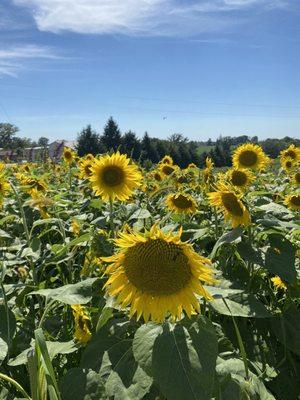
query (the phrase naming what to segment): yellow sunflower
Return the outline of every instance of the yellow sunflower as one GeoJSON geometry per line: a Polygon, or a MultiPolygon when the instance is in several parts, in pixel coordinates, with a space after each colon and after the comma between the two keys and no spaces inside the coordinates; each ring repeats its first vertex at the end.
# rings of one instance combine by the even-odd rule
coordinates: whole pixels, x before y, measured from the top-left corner
{"type": "Polygon", "coordinates": [[[300,172],[298,171],[296,172],[292,175],[292,180],[294,184],[299,185],[300,185],[300,172]]]}
{"type": "Polygon", "coordinates": [[[123,201],[129,199],[135,189],[141,185],[142,175],[135,164],[130,164],[130,160],[126,155],[122,155],[118,152],[111,155],[106,155],[95,161],[91,169],[92,173],[89,179],[96,194],[97,195],[101,196],[104,201],[113,200],[117,199],[123,201]]]}
{"type": "Polygon", "coordinates": [[[92,172],[91,167],[92,169],[93,161],[94,160],[86,159],[80,164],[79,169],[80,167],[80,178],[83,179],[87,179],[91,176],[92,172]]]}
{"type": "Polygon", "coordinates": [[[199,302],[196,295],[200,295],[207,299],[212,300],[211,296],[204,288],[201,282],[208,284],[214,284],[213,272],[208,266],[211,261],[199,255],[193,250],[192,245],[181,241],[181,230],[177,235],[172,232],[165,234],[155,225],[149,231],[143,234],[134,232],[122,233],[116,243],[119,248],[119,252],[111,257],[103,258],[104,261],[111,263],[106,272],[109,276],[106,286],[109,296],[116,296],[116,301],[123,309],[130,305],[130,316],[136,315],[138,320],[142,315],[145,321],[153,320],[159,323],[163,322],[166,316],[171,315],[174,320],[179,319],[184,310],[189,317],[195,311],[200,312],[199,302]]]}
{"type": "Polygon", "coordinates": [[[251,143],[247,143],[240,146],[235,150],[232,158],[233,162],[233,166],[237,168],[246,168],[256,170],[263,170],[269,162],[269,159],[260,146],[251,143]]]}
{"type": "Polygon", "coordinates": [[[231,221],[232,227],[234,228],[240,225],[246,226],[250,224],[250,215],[248,211],[238,195],[230,188],[225,185],[220,184],[215,192],[208,193],[209,200],[211,205],[216,207],[224,213],[224,217],[226,221],[231,221]]]}
{"type": "Polygon", "coordinates": [[[168,208],[176,213],[190,214],[194,214],[196,211],[196,202],[194,198],[190,195],[186,193],[180,192],[179,193],[169,194],[166,199],[166,204],[168,208]]]}
{"type": "Polygon", "coordinates": [[[287,290],[287,286],[286,285],[281,279],[279,276],[274,276],[276,277],[272,277],[271,280],[273,284],[275,287],[275,288],[284,290],[285,291],[287,290]]]}
{"type": "Polygon", "coordinates": [[[93,155],[89,153],[90,154],[85,155],[84,159],[85,157],[85,160],[93,161],[94,160],[94,156],[93,155]]]}
{"type": "Polygon", "coordinates": [[[152,175],[154,179],[158,182],[161,182],[163,179],[163,175],[159,172],[161,171],[154,171],[152,175]]]}
{"type": "Polygon", "coordinates": [[[163,164],[173,165],[173,160],[171,156],[167,155],[165,156],[164,156],[162,160],[161,159],[160,163],[163,164]]]}
{"type": "Polygon", "coordinates": [[[90,320],[89,316],[87,314],[86,310],[80,305],[72,305],[71,307],[73,311],[73,313],[75,324],[75,329],[74,336],[76,340],[85,345],[86,343],[90,341],[91,337],[92,336],[89,328],[90,320]]]}
{"type": "Polygon", "coordinates": [[[67,147],[64,147],[63,153],[63,157],[65,161],[69,164],[71,164],[74,160],[76,156],[75,152],[71,149],[67,147]]]}
{"type": "Polygon", "coordinates": [[[229,183],[237,188],[243,189],[252,184],[255,179],[254,175],[250,170],[246,169],[241,169],[233,168],[229,170],[228,170],[226,174],[226,178],[228,179],[229,183]]]}
{"type": "Polygon", "coordinates": [[[173,172],[177,170],[177,166],[168,164],[161,164],[159,167],[161,173],[166,176],[171,176],[169,175],[173,174],[173,172]]]}
{"type": "Polygon", "coordinates": [[[10,189],[10,185],[9,184],[3,175],[0,175],[0,197],[4,197],[9,190],[10,189]]]}
{"type": "Polygon", "coordinates": [[[284,203],[290,208],[294,210],[299,211],[300,209],[300,193],[295,193],[297,194],[288,195],[285,199],[284,203]]]}
{"type": "Polygon", "coordinates": [[[286,149],[282,151],[281,150],[280,157],[281,160],[285,158],[290,158],[296,162],[296,163],[300,161],[300,148],[295,146],[296,145],[292,144],[286,149]]]}
{"type": "Polygon", "coordinates": [[[284,157],[286,158],[281,158],[281,165],[283,169],[287,172],[289,172],[293,170],[296,165],[296,161],[293,158],[289,157],[284,157]]]}
{"type": "Polygon", "coordinates": [[[189,163],[191,164],[188,164],[187,169],[193,169],[197,168],[197,165],[193,163],[189,163]]]}

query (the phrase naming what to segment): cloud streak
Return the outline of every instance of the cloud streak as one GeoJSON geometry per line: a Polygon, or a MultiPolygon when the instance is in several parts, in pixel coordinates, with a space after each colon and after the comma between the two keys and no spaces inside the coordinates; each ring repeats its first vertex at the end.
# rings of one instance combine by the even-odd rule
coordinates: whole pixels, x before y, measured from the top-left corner
{"type": "Polygon", "coordinates": [[[61,59],[51,48],[44,46],[40,46],[29,44],[21,45],[7,46],[4,48],[0,48],[0,76],[3,75],[14,77],[17,77],[20,71],[26,68],[26,60],[28,63],[28,60],[35,61],[42,59],[61,59]]]}
{"type": "Polygon", "coordinates": [[[288,4],[288,0],[188,0],[75,0],[12,0],[15,5],[26,7],[30,10],[39,30],[57,33],[68,31],[79,33],[96,34],[117,34],[155,36],[190,36],[205,32],[219,31],[235,23],[237,19],[232,17],[231,11],[243,11],[253,8],[258,9],[282,8],[288,4]]]}

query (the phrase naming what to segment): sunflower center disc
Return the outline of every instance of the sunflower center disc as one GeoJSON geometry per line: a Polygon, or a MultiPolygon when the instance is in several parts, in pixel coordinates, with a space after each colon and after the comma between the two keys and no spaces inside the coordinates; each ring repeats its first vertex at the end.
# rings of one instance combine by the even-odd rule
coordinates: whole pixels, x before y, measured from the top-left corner
{"type": "Polygon", "coordinates": [[[67,151],[64,153],[65,158],[68,159],[72,158],[72,156],[71,152],[67,151]]]}
{"type": "Polygon", "coordinates": [[[91,175],[92,171],[91,170],[91,165],[86,165],[85,167],[85,171],[86,175],[89,175],[87,176],[91,175]]]}
{"type": "Polygon", "coordinates": [[[296,159],[296,153],[292,150],[288,150],[285,154],[286,157],[289,157],[293,159],[293,160],[296,159]]]}
{"type": "Polygon", "coordinates": [[[190,200],[185,196],[180,194],[178,197],[173,197],[172,201],[175,206],[181,209],[187,209],[191,207],[192,207],[192,201],[190,200]]]}
{"type": "Polygon", "coordinates": [[[103,182],[108,186],[112,186],[111,187],[120,185],[124,180],[124,173],[122,169],[116,166],[108,166],[103,170],[102,177],[103,182]]]}
{"type": "Polygon", "coordinates": [[[170,295],[179,291],[187,285],[191,278],[191,271],[188,260],[180,246],[173,243],[169,243],[162,239],[151,239],[144,243],[140,243],[129,249],[126,253],[123,265],[127,276],[130,282],[138,289],[154,296],[165,295],[170,295]]]}
{"type": "Polygon", "coordinates": [[[243,166],[250,167],[254,166],[256,163],[258,158],[256,153],[250,150],[245,150],[247,151],[244,151],[240,154],[239,159],[240,162],[243,166]]]}
{"type": "Polygon", "coordinates": [[[292,166],[292,162],[291,161],[288,161],[286,162],[286,166],[289,170],[292,166]]]}
{"type": "Polygon", "coordinates": [[[168,165],[164,165],[162,169],[162,171],[165,173],[163,174],[170,175],[174,170],[174,168],[168,165]]]}
{"type": "Polygon", "coordinates": [[[238,186],[242,186],[246,184],[247,182],[247,177],[245,173],[240,171],[234,171],[232,174],[232,179],[231,177],[232,183],[233,185],[238,186]]]}
{"type": "Polygon", "coordinates": [[[291,199],[291,203],[296,206],[300,206],[300,195],[298,196],[292,196],[291,199]]]}
{"type": "Polygon", "coordinates": [[[222,201],[223,205],[228,212],[233,215],[238,217],[242,217],[243,215],[243,210],[236,197],[233,193],[226,193],[222,194],[222,201]]]}
{"type": "Polygon", "coordinates": [[[297,183],[300,183],[300,173],[296,173],[295,175],[295,179],[297,183]]]}

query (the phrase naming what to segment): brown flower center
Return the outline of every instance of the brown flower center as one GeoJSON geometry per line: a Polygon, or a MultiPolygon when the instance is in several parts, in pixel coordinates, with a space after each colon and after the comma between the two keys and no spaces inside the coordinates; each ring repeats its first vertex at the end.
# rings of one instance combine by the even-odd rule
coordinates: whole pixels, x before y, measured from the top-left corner
{"type": "Polygon", "coordinates": [[[258,159],[257,155],[254,151],[250,150],[244,150],[239,156],[239,160],[240,164],[246,167],[252,167],[256,164],[258,159]]]}
{"type": "Polygon", "coordinates": [[[124,182],[125,175],[124,174],[124,170],[117,166],[108,166],[103,169],[103,170],[101,174],[101,181],[106,185],[110,187],[118,186],[119,185],[124,182]]]}
{"type": "Polygon", "coordinates": [[[244,186],[247,182],[247,175],[242,171],[233,171],[232,175],[231,176],[231,181],[234,186],[244,186]]]}
{"type": "Polygon", "coordinates": [[[222,196],[222,202],[225,209],[231,214],[237,217],[242,217],[243,215],[243,209],[239,201],[235,195],[234,193],[223,193],[222,196]]]}

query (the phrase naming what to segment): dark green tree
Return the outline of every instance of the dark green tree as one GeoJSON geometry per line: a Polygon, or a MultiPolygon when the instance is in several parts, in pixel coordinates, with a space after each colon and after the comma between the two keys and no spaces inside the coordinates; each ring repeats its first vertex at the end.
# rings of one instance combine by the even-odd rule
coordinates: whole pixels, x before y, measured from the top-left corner
{"type": "Polygon", "coordinates": [[[38,140],[37,144],[39,147],[43,147],[46,148],[49,144],[49,139],[46,137],[40,137],[38,140]]]}
{"type": "Polygon", "coordinates": [[[153,164],[154,163],[157,163],[159,160],[159,155],[156,148],[155,143],[149,136],[147,132],[145,132],[141,144],[142,151],[141,158],[143,161],[147,160],[151,160],[153,164]]]}
{"type": "Polygon", "coordinates": [[[141,144],[135,133],[129,130],[130,131],[126,132],[122,138],[122,142],[121,149],[122,153],[124,153],[135,160],[138,160],[140,156],[141,152],[141,144]]]}
{"type": "Polygon", "coordinates": [[[8,149],[13,147],[13,142],[16,134],[19,130],[20,129],[16,126],[12,124],[8,123],[0,123],[0,147],[3,148],[8,149]]]}
{"type": "Polygon", "coordinates": [[[78,141],[77,146],[77,151],[79,156],[81,157],[85,155],[90,153],[94,155],[98,154],[103,152],[104,150],[103,146],[101,144],[99,136],[96,132],[92,130],[91,125],[89,125],[81,131],[78,135],[77,140],[78,141]]]}
{"type": "Polygon", "coordinates": [[[112,151],[110,150],[116,151],[121,148],[122,142],[122,138],[121,133],[117,124],[112,117],[110,117],[107,122],[104,128],[104,132],[100,138],[102,144],[106,151],[112,151]]]}

